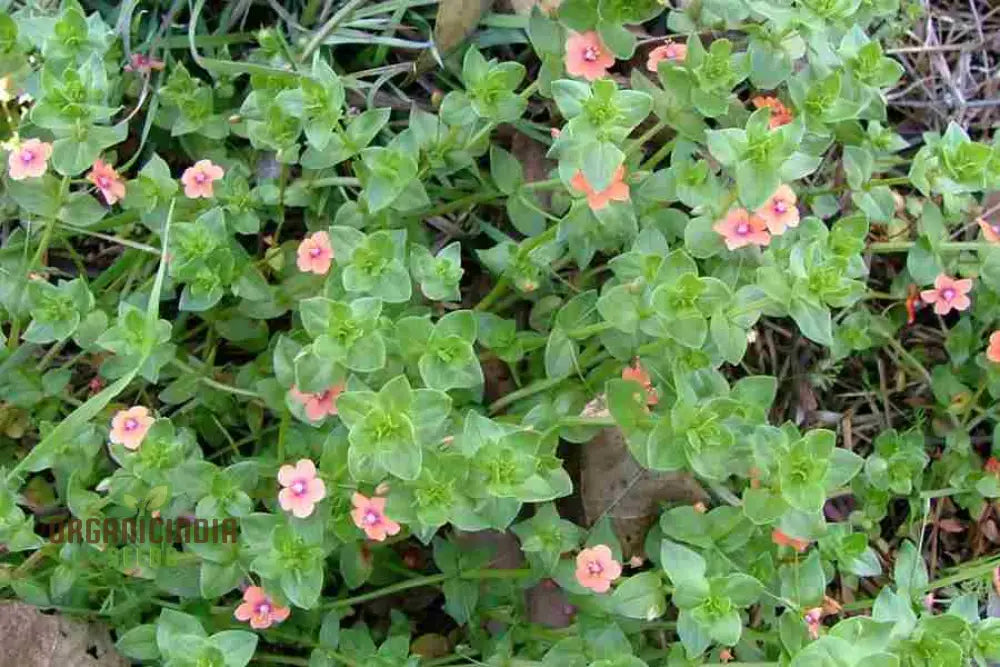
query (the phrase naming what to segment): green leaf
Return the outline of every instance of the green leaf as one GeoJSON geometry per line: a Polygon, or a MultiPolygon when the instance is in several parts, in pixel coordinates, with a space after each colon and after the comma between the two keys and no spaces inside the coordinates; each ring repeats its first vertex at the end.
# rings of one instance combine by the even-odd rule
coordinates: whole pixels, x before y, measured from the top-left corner
{"type": "Polygon", "coordinates": [[[902,543],[897,551],[896,561],[893,573],[893,579],[900,594],[915,597],[926,589],[929,581],[927,569],[922,556],[911,541],[907,540],[902,543]]]}
{"type": "Polygon", "coordinates": [[[661,576],[655,572],[650,571],[641,573],[627,578],[618,585],[611,597],[616,613],[626,617],[651,621],[663,615],[666,610],[666,600],[661,576]]]}
{"type": "Polygon", "coordinates": [[[661,563],[664,570],[675,584],[695,585],[699,582],[704,580],[707,567],[703,558],[697,553],[686,547],[668,540],[663,540],[661,544],[661,563]]]}
{"type": "Polygon", "coordinates": [[[789,313],[799,327],[800,331],[808,338],[820,344],[828,347],[833,344],[832,325],[831,314],[829,308],[819,304],[812,299],[799,296],[793,296],[789,308],[789,313]]]}
{"type": "Polygon", "coordinates": [[[547,378],[562,378],[572,373],[575,367],[578,350],[576,342],[569,338],[564,330],[558,327],[552,330],[548,339],[545,350],[545,367],[547,378]]]}
{"type": "Polygon", "coordinates": [[[152,661],[160,658],[160,653],[157,647],[157,630],[154,624],[144,624],[135,627],[120,636],[115,645],[119,652],[133,660],[152,661]]]}
{"type": "Polygon", "coordinates": [[[349,589],[355,589],[365,584],[373,572],[373,557],[362,542],[351,542],[341,547],[339,560],[340,566],[340,573],[349,589]]]}

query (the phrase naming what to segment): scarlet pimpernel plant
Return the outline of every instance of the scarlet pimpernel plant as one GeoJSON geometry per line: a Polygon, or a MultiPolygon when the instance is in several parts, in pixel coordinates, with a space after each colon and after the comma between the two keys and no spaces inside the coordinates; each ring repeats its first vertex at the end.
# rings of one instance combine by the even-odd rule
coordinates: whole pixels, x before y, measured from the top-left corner
{"type": "Polygon", "coordinates": [[[1000,486],[996,401],[1000,396],[1000,220],[989,194],[1000,188],[1000,145],[954,122],[920,133],[901,123],[888,92],[913,82],[894,51],[921,8],[901,0],[653,0],[290,2],[62,3],[7,3],[0,17],[0,130],[7,159],[0,202],[0,597],[105,622],[126,659],[162,665],[507,665],[521,667],[689,667],[724,663],[803,667],[985,666],[1000,659],[1000,623],[994,618],[1000,486]],[[238,540],[149,539],[116,526],[171,521],[171,526],[238,521],[238,540]],[[52,539],[68,518],[101,528],[52,539]]]}

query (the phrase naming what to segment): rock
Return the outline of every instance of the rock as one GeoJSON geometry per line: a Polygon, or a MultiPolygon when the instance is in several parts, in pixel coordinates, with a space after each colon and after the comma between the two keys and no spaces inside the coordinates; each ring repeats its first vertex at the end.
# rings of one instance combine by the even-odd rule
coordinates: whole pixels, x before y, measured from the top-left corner
{"type": "Polygon", "coordinates": [[[45,614],[35,607],[24,603],[0,603],[0,666],[21,667],[127,667],[130,663],[115,651],[107,627],[99,623],[90,623],[56,614],[45,614]]]}

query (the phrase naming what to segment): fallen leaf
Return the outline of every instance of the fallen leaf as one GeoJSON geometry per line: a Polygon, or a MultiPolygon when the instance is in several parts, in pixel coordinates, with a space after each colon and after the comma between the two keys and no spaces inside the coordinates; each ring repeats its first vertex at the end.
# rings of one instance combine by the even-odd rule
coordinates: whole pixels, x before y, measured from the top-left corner
{"type": "Polygon", "coordinates": [[[594,439],[582,446],[580,489],[586,519],[589,526],[606,514],[612,519],[612,525],[621,543],[624,559],[643,555],[643,542],[650,526],[658,519],[662,504],[681,502],[687,503],[706,502],[709,497],[699,483],[689,474],[658,472],[642,468],[630,453],[623,435],[618,428],[608,428],[601,431],[594,439]]]}
{"type": "Polygon", "coordinates": [[[474,32],[482,16],[492,9],[495,0],[440,0],[433,34],[434,50],[424,51],[417,60],[412,78],[432,69],[438,64],[438,55],[442,58],[459,46],[474,32]]]}
{"type": "Polygon", "coordinates": [[[413,641],[411,645],[411,654],[418,655],[425,659],[432,659],[442,657],[451,653],[451,645],[448,639],[440,634],[433,633],[429,633],[420,636],[413,641]]]}
{"type": "Polygon", "coordinates": [[[546,579],[526,591],[526,599],[528,619],[530,622],[551,628],[565,628],[572,624],[575,609],[570,603],[565,593],[554,581],[546,579]]]}

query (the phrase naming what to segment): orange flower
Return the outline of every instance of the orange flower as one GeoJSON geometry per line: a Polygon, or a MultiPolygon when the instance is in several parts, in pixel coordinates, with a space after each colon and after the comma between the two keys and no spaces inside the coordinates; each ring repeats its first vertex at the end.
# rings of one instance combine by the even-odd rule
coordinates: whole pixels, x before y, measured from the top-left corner
{"type": "Polygon", "coordinates": [[[789,228],[794,228],[798,226],[800,219],[799,212],[796,205],[798,197],[788,184],[782,184],[763,206],[756,210],[755,215],[764,220],[772,235],[781,235],[789,228]]]}
{"type": "Polygon", "coordinates": [[[910,284],[908,288],[908,295],[905,302],[905,305],[907,313],[907,324],[909,325],[915,322],[917,308],[920,302],[920,293],[916,286],[917,285],[910,284]]]}
{"type": "Polygon", "coordinates": [[[324,231],[319,231],[303,239],[297,248],[297,266],[301,272],[310,272],[322,276],[328,272],[333,258],[333,252],[328,233],[324,231]]]}
{"type": "Polygon", "coordinates": [[[289,389],[289,394],[293,400],[302,405],[309,421],[318,421],[323,419],[328,415],[334,416],[338,414],[337,401],[339,395],[345,390],[345,385],[341,383],[322,392],[313,394],[302,392],[294,385],[289,389]]]}
{"type": "Polygon", "coordinates": [[[320,502],[326,495],[325,483],[318,476],[315,464],[309,459],[300,459],[295,465],[285,464],[280,467],[277,476],[279,483],[282,487],[278,495],[279,504],[283,510],[292,512],[296,518],[305,518],[311,515],[316,504],[320,502]]]}
{"type": "Polygon", "coordinates": [[[162,61],[145,54],[133,53],[129,63],[124,66],[124,71],[130,72],[134,71],[146,74],[150,73],[152,70],[161,71],[165,68],[165,63],[162,61]]]}
{"type": "Polygon", "coordinates": [[[791,123],[793,119],[793,114],[779,99],[773,96],[757,96],[752,99],[752,102],[756,108],[767,108],[771,109],[771,114],[769,123],[769,127],[772,129],[791,123]]]}
{"type": "Polygon", "coordinates": [[[10,178],[14,180],[23,180],[27,178],[34,178],[42,176],[47,170],[47,161],[51,156],[53,148],[51,143],[43,142],[36,138],[26,140],[10,153],[8,160],[10,178]]]}
{"type": "Polygon", "coordinates": [[[991,456],[984,465],[984,470],[985,472],[994,476],[1000,476],[1000,462],[996,458],[991,456]]]}
{"type": "Polygon", "coordinates": [[[595,211],[603,209],[608,206],[611,201],[617,201],[624,202],[630,199],[630,188],[624,181],[625,169],[624,165],[620,165],[614,174],[612,182],[607,188],[601,191],[595,191],[587,180],[582,171],[578,171],[571,181],[571,185],[575,190],[585,193],[590,208],[595,211]]]}
{"type": "Polygon", "coordinates": [[[598,593],[605,593],[611,588],[611,582],[621,577],[622,568],[619,562],[614,559],[611,551],[608,546],[601,544],[582,550],[578,555],[576,561],[577,565],[575,575],[578,582],[582,586],[598,593]]]}
{"type": "Polygon", "coordinates": [[[200,160],[191,167],[187,168],[182,175],[181,180],[184,186],[185,195],[189,198],[210,198],[214,196],[213,182],[224,177],[224,169],[208,160],[200,160]]]}
{"type": "Polygon", "coordinates": [[[807,625],[810,636],[814,640],[819,638],[819,636],[823,612],[822,608],[817,607],[808,610],[804,615],[804,619],[807,625]]]}
{"type": "Polygon", "coordinates": [[[112,166],[97,158],[91,170],[87,175],[87,179],[96,186],[109,206],[114,204],[125,196],[125,185],[120,176],[112,166]]]}
{"type": "Polygon", "coordinates": [[[351,516],[356,526],[365,532],[369,539],[380,542],[385,540],[387,536],[399,534],[400,524],[388,518],[385,513],[386,499],[378,497],[369,498],[360,493],[355,492],[352,497],[352,504],[355,508],[351,510],[351,516]]]}
{"type": "Polygon", "coordinates": [[[290,609],[274,603],[261,587],[249,586],[244,593],[243,601],[236,609],[234,614],[235,618],[241,621],[248,621],[253,629],[267,629],[274,623],[279,623],[287,619],[290,614],[290,609]]]}
{"type": "Polygon", "coordinates": [[[945,315],[953,309],[959,311],[967,310],[972,303],[967,295],[974,285],[972,279],[954,279],[942,273],[935,280],[933,289],[921,291],[920,296],[925,303],[933,304],[935,312],[940,315],[945,315]]]}
{"type": "Polygon", "coordinates": [[[790,547],[801,553],[808,549],[810,541],[789,536],[784,533],[776,527],[772,532],[772,542],[777,545],[790,547]]]}
{"type": "Polygon", "coordinates": [[[572,76],[581,77],[589,81],[593,81],[607,75],[607,70],[615,64],[615,59],[605,46],[596,32],[588,30],[588,32],[571,34],[566,43],[565,65],[568,73],[572,76]]]}
{"type": "Polygon", "coordinates": [[[667,60],[681,62],[686,59],[687,51],[687,45],[676,43],[668,39],[665,44],[655,48],[649,53],[647,63],[647,69],[655,74],[658,70],[659,63],[667,60]]]}
{"type": "Polygon", "coordinates": [[[989,243],[1000,243],[1000,223],[988,223],[984,218],[979,218],[977,221],[983,236],[989,243]]]}
{"type": "Polygon", "coordinates": [[[766,246],[770,243],[770,236],[766,228],[766,222],[761,218],[755,215],[751,215],[746,209],[736,208],[729,211],[724,219],[719,221],[713,226],[714,230],[722,236],[728,249],[732,251],[749,245],[766,246]]]}
{"type": "Polygon", "coordinates": [[[110,442],[123,445],[125,448],[133,451],[138,449],[145,437],[147,432],[156,419],[149,414],[148,408],[141,406],[134,406],[126,410],[122,410],[116,413],[112,420],[112,426],[110,434],[110,442]]]}
{"type": "Polygon", "coordinates": [[[989,361],[996,363],[1000,363],[1000,330],[996,330],[990,335],[988,345],[986,352],[986,356],[989,361]]]}
{"type": "Polygon", "coordinates": [[[626,367],[622,372],[621,379],[634,381],[642,386],[646,393],[646,401],[649,406],[655,406],[658,402],[658,396],[648,373],[636,359],[634,366],[626,367]]]}

